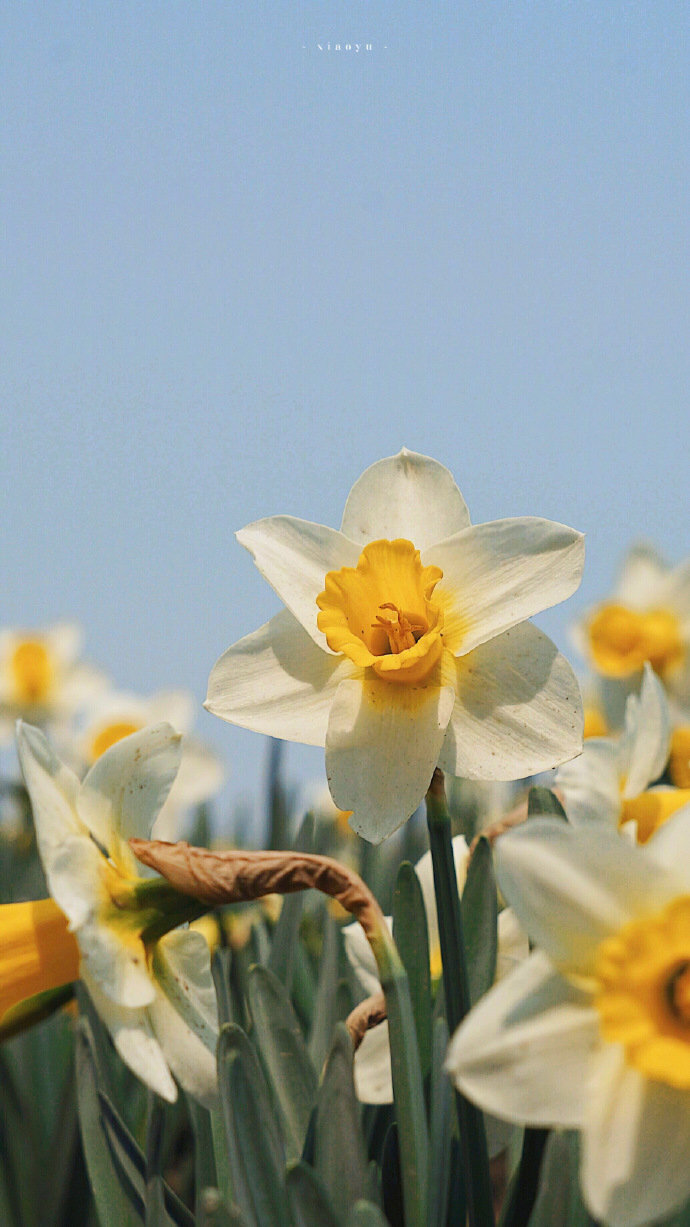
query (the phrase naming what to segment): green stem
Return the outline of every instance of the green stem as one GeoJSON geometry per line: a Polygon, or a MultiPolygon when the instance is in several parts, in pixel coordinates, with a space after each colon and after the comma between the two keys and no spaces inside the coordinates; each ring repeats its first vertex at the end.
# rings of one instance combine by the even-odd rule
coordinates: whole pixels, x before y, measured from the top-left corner
{"type": "MultiPolygon", "coordinates": [[[[443,774],[437,769],[426,797],[427,816],[439,926],[445,1003],[449,1031],[452,1036],[471,1007],[463,936],[460,904],[451,835],[451,820],[446,801],[443,774]]],[[[489,1165],[483,1117],[477,1108],[456,1091],[455,1096],[467,1196],[468,1221],[471,1227],[494,1227],[494,1218],[489,1165]]]]}
{"type": "Polygon", "coordinates": [[[389,1029],[393,1086],[400,1152],[406,1227],[427,1227],[429,1147],[424,1095],[414,1019],[407,975],[392,937],[386,928],[370,940],[377,963],[379,975],[386,999],[389,1029]]]}

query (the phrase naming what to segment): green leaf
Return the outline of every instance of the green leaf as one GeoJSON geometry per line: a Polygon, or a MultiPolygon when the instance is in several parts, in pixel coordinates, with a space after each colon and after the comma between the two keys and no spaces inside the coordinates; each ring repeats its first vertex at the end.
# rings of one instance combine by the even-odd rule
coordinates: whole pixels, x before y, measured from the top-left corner
{"type": "Polygon", "coordinates": [[[520,1161],[507,1190],[500,1220],[500,1227],[526,1227],[537,1197],[541,1169],[545,1148],[548,1138],[548,1130],[528,1128],[524,1132],[520,1161]]]}
{"type": "Polygon", "coordinates": [[[338,1004],[336,996],[341,939],[339,927],[325,905],[322,912],[323,924],[323,943],[309,1039],[309,1054],[315,1069],[321,1070],[329,1050],[335,1025],[338,1020],[338,1004]]]}
{"type": "Polygon", "coordinates": [[[231,1023],[222,1027],[218,1044],[218,1066],[219,1086],[227,1143],[233,1199],[238,1205],[249,1227],[284,1227],[292,1222],[283,1182],[284,1158],[282,1142],[274,1120],[274,1110],[255,1049],[242,1029],[231,1023]]]}
{"type": "Polygon", "coordinates": [[[265,1072],[273,1090],[280,1113],[288,1161],[297,1160],[301,1156],[310,1116],[316,1099],[317,1089],[317,1076],[306,1049],[300,1026],[287,993],[280,980],[266,967],[255,965],[248,974],[248,996],[254,1029],[253,1036],[265,1072]]]}
{"type": "Polygon", "coordinates": [[[547,787],[541,786],[532,786],[528,794],[528,807],[527,814],[528,818],[543,816],[555,817],[567,820],[566,812],[555,793],[547,787]]]}
{"type": "Polygon", "coordinates": [[[473,1005],[493,984],[496,970],[498,907],[491,846],[485,837],[481,837],[476,845],[468,867],[467,876],[461,900],[461,911],[470,1000],[473,1005]]]}
{"type": "Polygon", "coordinates": [[[540,1188],[529,1222],[530,1227],[593,1227],[593,1221],[582,1201],[579,1185],[579,1143],[577,1133],[570,1131],[553,1131],[550,1135],[545,1149],[541,1170],[540,1188]]]}
{"type": "MultiPolygon", "coordinates": [[[[283,897],[280,915],[273,931],[271,948],[268,964],[269,968],[282,982],[290,993],[294,973],[295,953],[299,944],[299,933],[304,901],[304,891],[283,897]]],[[[313,842],[314,821],[312,814],[307,814],[303,820],[294,844],[294,851],[306,852],[311,849],[313,842]]]]}
{"type": "Polygon", "coordinates": [[[407,974],[415,1024],[421,1071],[424,1078],[428,1073],[431,1063],[432,1004],[428,928],[423,895],[417,874],[410,862],[403,862],[399,868],[393,898],[393,931],[394,939],[407,974]]]}
{"type": "Polygon", "coordinates": [[[452,1087],[444,1066],[449,1036],[446,1020],[441,1017],[434,1022],[430,1086],[430,1154],[429,1177],[429,1227],[446,1223],[450,1183],[451,1147],[453,1119],[452,1114],[452,1087]]]}
{"type": "Polygon", "coordinates": [[[361,1131],[359,1106],[355,1094],[353,1078],[353,1051],[351,1038],[344,1024],[340,1023],[336,1026],[317,1099],[314,1143],[316,1172],[323,1184],[333,1205],[337,1207],[340,1213],[345,1213],[357,1200],[368,1197],[370,1190],[367,1158],[361,1131]]]}
{"type": "Polygon", "coordinates": [[[346,1223],[346,1227],[389,1227],[388,1220],[383,1213],[374,1203],[365,1201],[358,1201],[352,1209],[346,1223]]]}
{"type": "Polygon", "coordinates": [[[98,1084],[92,1036],[88,1020],[82,1018],[77,1032],[76,1051],[77,1092],[82,1140],[87,1168],[101,1227],[140,1227],[144,1222],[144,1203],[141,1189],[137,1189],[114,1159],[102,1118],[98,1095],[98,1084]]]}
{"type": "Polygon", "coordinates": [[[204,1192],[209,1189],[218,1189],[218,1179],[214,1154],[213,1137],[210,1114],[208,1110],[203,1107],[191,1096],[186,1096],[186,1102],[194,1137],[195,1183],[195,1216],[198,1224],[202,1217],[202,1201],[204,1192]]]}
{"type": "Polygon", "coordinates": [[[299,1161],[287,1173],[286,1186],[294,1221],[296,1227],[341,1227],[341,1221],[337,1215],[323,1185],[312,1168],[305,1163],[299,1161]]]}

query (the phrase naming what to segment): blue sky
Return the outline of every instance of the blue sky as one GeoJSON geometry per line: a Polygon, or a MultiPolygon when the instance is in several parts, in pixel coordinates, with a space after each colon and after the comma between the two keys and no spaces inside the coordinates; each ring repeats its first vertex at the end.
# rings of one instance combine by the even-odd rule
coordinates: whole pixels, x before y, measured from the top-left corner
{"type": "MultiPolygon", "coordinates": [[[[586,531],[589,559],[580,593],[537,621],[569,653],[567,622],[606,591],[629,543],[646,536],[675,562],[687,554],[688,374],[688,9],[675,3],[379,3],[375,0],[167,3],[31,3],[4,7],[1,17],[3,290],[0,312],[2,622],[33,627],[73,617],[86,627],[88,653],[122,686],[143,691],[187,685],[202,701],[210,668],[222,649],[276,612],[277,600],[233,538],[237,527],[276,511],[337,525],[349,487],[368,464],[407,445],[450,466],[476,520],[538,513],[586,531]]],[[[263,741],[201,713],[198,729],[228,758],[232,798],[260,795],[263,741]]],[[[294,778],[320,770],[321,754],[290,749],[287,763],[294,778]]]]}

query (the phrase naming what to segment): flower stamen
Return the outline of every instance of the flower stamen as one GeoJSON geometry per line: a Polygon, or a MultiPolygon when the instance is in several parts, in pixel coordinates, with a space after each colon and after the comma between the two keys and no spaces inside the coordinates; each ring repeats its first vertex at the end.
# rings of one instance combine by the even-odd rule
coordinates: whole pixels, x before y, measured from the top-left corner
{"type": "Polygon", "coordinates": [[[412,612],[401,610],[392,602],[385,602],[378,607],[382,610],[391,610],[394,614],[394,618],[388,618],[380,614],[376,615],[376,622],[372,623],[372,629],[383,628],[387,634],[390,653],[399,653],[413,646],[429,629],[428,621],[423,617],[412,612]]]}

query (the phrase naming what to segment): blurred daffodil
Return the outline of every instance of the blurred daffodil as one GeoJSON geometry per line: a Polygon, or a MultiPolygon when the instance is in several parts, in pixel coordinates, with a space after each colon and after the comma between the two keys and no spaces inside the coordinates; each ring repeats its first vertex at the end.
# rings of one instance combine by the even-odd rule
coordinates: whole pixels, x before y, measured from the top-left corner
{"type": "Polygon", "coordinates": [[[568,817],[575,825],[602,821],[620,827],[631,823],[638,842],[645,842],[659,826],[678,810],[690,802],[690,789],[648,786],[662,774],[669,755],[670,741],[670,720],[668,703],[661,683],[648,662],[644,667],[640,696],[630,695],[626,701],[625,728],[621,736],[587,739],[580,757],[560,767],[556,775],[556,784],[562,794],[568,817]]]}
{"type": "Polygon", "coordinates": [[[69,931],[67,919],[54,900],[50,898],[36,901],[11,903],[0,906],[0,1026],[15,1008],[29,998],[72,982],[79,977],[79,947],[73,934],[69,931]]]}
{"type": "Polygon", "coordinates": [[[15,720],[20,717],[41,725],[61,726],[69,722],[106,684],[105,676],[79,659],[82,643],[80,627],[70,624],[61,624],[42,630],[0,629],[0,740],[7,742],[13,739],[15,720]]]}
{"type": "MultiPolygon", "coordinates": [[[[218,1031],[216,1005],[206,941],[201,934],[174,927],[190,916],[189,901],[181,900],[163,880],[149,876],[130,851],[127,840],[134,836],[148,837],[175,778],[180,758],[180,738],[167,723],[149,727],[116,743],[99,758],[82,782],[54,755],[42,731],[19,722],[17,736],[19,756],[33,811],[39,849],[50,892],[79,948],[78,972],[111,1034],[118,1052],[131,1069],[164,1099],[175,1101],[177,1091],[173,1075],[189,1093],[208,1105],[216,1100],[215,1049],[218,1031]]],[[[54,939],[68,960],[64,931],[54,905],[50,914],[54,939]]],[[[41,968],[29,987],[40,992],[41,968]]],[[[43,967],[46,977],[53,976],[49,958],[43,967]]],[[[68,979],[74,978],[73,947],[68,979]]],[[[41,947],[37,933],[36,947],[39,963],[41,947]]]]}
{"type": "Polygon", "coordinates": [[[690,697],[690,560],[672,569],[651,546],[641,544],[633,547],[625,560],[611,598],[593,608],[575,628],[578,645],[597,672],[610,679],[636,679],[647,660],[662,679],[670,694],[686,700],[690,697]]]}
{"type": "MultiPolygon", "coordinates": [[[[355,1054],[354,1069],[355,1087],[359,1099],[366,1103],[391,1103],[393,1098],[388,1022],[384,1021],[367,1031],[355,1054]]],[[[429,942],[430,969],[432,980],[438,982],[442,973],[439,927],[434,888],[431,853],[427,851],[415,867],[421,888],[426,912],[429,942]]],[[[375,959],[361,926],[354,922],[343,929],[346,953],[367,995],[373,995],[381,991],[375,959]]],[[[527,938],[520,930],[511,911],[506,909],[498,915],[498,952],[496,974],[499,979],[528,953],[527,938]]],[[[458,836],[452,840],[458,890],[462,894],[467,874],[469,851],[465,838],[458,836]]],[[[492,1151],[497,1152],[506,1144],[504,1128],[492,1131],[492,1151]]],[[[392,928],[392,919],[388,917],[387,922],[392,928]]]]}
{"type": "Polygon", "coordinates": [[[457,1087],[486,1111],[513,1122],[538,1127],[574,1128],[582,1131],[581,1183],[590,1212],[609,1227],[636,1227],[664,1217],[690,1196],[690,1171],[686,1162],[690,1131],[690,814],[677,815],[659,829],[643,848],[621,839],[602,822],[585,831],[558,820],[534,819],[498,839],[495,850],[499,886],[538,949],[476,1005],[452,1038],[446,1065],[457,1087]]]}
{"type": "Polygon", "coordinates": [[[173,840],[180,837],[185,811],[211,798],[222,786],[225,773],[218,756],[190,733],[196,711],[196,702],[192,694],[183,690],[159,692],[148,697],[117,691],[107,691],[97,696],[87,709],[85,722],[76,746],[80,769],[90,768],[107,749],[122,739],[148,726],[167,721],[182,736],[180,765],[169,794],[157,818],[156,833],[158,838],[173,840]]]}
{"type": "Polygon", "coordinates": [[[350,492],[339,531],[283,515],[251,523],[237,535],[287,608],[226,652],[212,670],[206,707],[226,720],[277,737],[325,746],[329,785],[336,807],[352,811],[352,828],[372,842],[381,842],[410,816],[424,797],[435,766],[468,778],[515,779],[554,766],[580,752],[582,737],[582,708],[575,676],[552,642],[525,619],[570,595],[579,583],[583,561],[583,538],[577,531],[546,520],[526,517],[471,526],[466,504],[449,471],[432,459],[405,450],[368,468],[350,492]]]}

